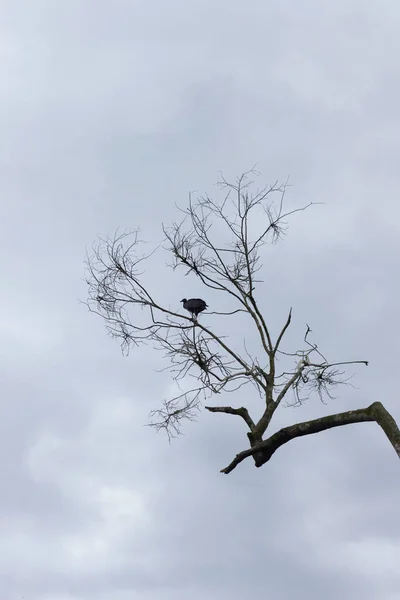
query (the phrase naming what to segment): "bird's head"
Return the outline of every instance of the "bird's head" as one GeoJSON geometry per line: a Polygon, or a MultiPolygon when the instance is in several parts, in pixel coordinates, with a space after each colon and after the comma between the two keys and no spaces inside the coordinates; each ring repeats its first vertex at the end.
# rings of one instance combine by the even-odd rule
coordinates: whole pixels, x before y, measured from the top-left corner
{"type": "Polygon", "coordinates": [[[180,301],[180,302],[184,303],[187,302],[187,299],[185,298],[180,301]]]}

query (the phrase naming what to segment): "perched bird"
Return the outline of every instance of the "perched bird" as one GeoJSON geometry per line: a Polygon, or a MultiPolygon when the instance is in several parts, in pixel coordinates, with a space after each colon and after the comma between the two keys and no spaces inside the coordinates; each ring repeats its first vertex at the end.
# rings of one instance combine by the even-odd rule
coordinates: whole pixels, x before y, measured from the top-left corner
{"type": "Polygon", "coordinates": [[[188,300],[185,298],[180,301],[183,303],[183,308],[185,309],[192,314],[192,316],[197,318],[200,312],[204,311],[208,306],[204,300],[197,298],[193,298],[188,300]]]}

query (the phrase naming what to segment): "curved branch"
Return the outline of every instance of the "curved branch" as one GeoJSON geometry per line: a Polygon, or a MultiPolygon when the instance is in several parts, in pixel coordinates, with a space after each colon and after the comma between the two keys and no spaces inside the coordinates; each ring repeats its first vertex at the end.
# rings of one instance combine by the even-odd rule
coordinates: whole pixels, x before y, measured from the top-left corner
{"type": "Polygon", "coordinates": [[[275,357],[275,353],[276,354],[282,339],[288,328],[291,322],[292,310],[292,308],[290,308],[287,320],[279,335],[275,345],[273,349],[273,354],[275,357]]]}
{"type": "Polygon", "coordinates": [[[255,424],[250,416],[248,411],[245,407],[235,408],[228,406],[221,406],[217,407],[205,406],[207,410],[214,413],[219,412],[236,415],[241,416],[244,420],[248,426],[251,431],[253,431],[255,424]]]}
{"type": "Polygon", "coordinates": [[[283,428],[264,441],[247,450],[240,452],[226,468],[221,470],[222,473],[228,474],[240,463],[249,456],[257,455],[256,460],[256,466],[259,467],[268,462],[277,449],[291,440],[295,438],[320,432],[336,427],[357,423],[374,421],[379,424],[387,436],[400,459],[400,431],[394,419],[380,402],[375,402],[367,408],[344,412],[297,424],[283,428]]]}

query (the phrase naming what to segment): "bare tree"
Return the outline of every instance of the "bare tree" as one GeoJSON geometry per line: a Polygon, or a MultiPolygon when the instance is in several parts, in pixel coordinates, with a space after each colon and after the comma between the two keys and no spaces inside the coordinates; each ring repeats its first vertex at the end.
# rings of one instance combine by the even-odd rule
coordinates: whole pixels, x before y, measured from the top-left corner
{"type": "Polygon", "coordinates": [[[193,199],[190,194],[188,208],[180,210],[181,220],[169,227],[163,226],[166,249],[172,256],[171,269],[184,268],[187,275],[196,276],[204,287],[223,294],[234,306],[231,311],[203,313],[231,319],[245,318],[256,333],[261,350],[257,357],[245,347],[239,351],[233,341],[218,332],[219,318],[216,327],[205,325],[203,316],[195,319],[165,307],[144,282],[143,264],[153,255],[140,252],[142,245],[139,232],[117,234],[112,238],[100,239],[87,257],[88,307],[103,317],[112,336],[120,340],[124,352],[149,341],[163,351],[168,360],[172,376],[180,390],[178,395],[163,401],[162,407],[150,413],[151,423],[157,430],[164,429],[170,438],[180,433],[183,420],[194,419],[205,398],[238,390],[247,384],[252,384],[261,398],[262,416],[255,421],[245,406],[204,406],[210,412],[236,415],[244,421],[250,447],[237,455],[223,473],[229,473],[245,458],[252,456],[257,468],[267,462],[279,447],[294,438],[353,423],[375,421],[381,426],[400,457],[400,432],[394,420],[379,401],[366,408],[332,415],[284,428],[268,438],[264,437],[276,410],[283,401],[299,405],[315,391],[322,400],[330,397],[335,387],[346,384],[345,369],[350,364],[369,364],[366,360],[329,361],[310,338],[311,328],[306,327],[301,347],[293,352],[282,351],[284,337],[291,323],[292,309],[278,334],[274,339],[255,292],[265,245],[278,241],[285,232],[288,218],[309,208],[313,203],[291,210],[285,208],[286,183],[282,185],[276,182],[259,190],[250,177],[259,175],[253,170],[241,175],[233,184],[221,178],[218,184],[220,196],[217,201],[207,195],[193,199]],[[285,359],[289,366],[283,370],[278,370],[279,359],[285,359]],[[143,309],[141,315],[134,312],[139,308],[143,309]]]}

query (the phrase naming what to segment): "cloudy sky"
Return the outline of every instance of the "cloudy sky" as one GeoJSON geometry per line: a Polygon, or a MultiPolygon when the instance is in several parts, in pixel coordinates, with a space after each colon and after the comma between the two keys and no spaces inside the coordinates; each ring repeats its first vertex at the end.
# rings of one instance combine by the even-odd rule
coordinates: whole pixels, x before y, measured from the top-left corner
{"type": "MultiPolygon", "coordinates": [[[[0,583],[2,600],[183,600],[263,598],[398,600],[400,591],[399,461],[377,424],[360,424],[287,444],[260,470],[247,461],[226,477],[218,472],[247,444],[244,427],[232,417],[202,413],[170,447],[165,437],[144,426],[148,414],[172,389],[162,356],[149,347],[124,358],[117,344],[107,336],[103,323],[78,302],[86,297],[83,261],[86,247],[99,235],[111,234],[118,227],[140,227],[149,243],[161,242],[161,224],[177,219],[175,204],[185,204],[189,189],[214,194],[219,171],[232,178],[257,163],[264,182],[291,177],[289,204],[294,207],[311,201],[326,203],[294,217],[284,243],[267,251],[264,274],[270,285],[259,301],[275,332],[291,304],[294,308],[291,340],[301,339],[305,322],[310,324],[320,345],[332,360],[370,359],[370,366],[351,370],[355,387],[343,388],[337,399],[324,405],[314,397],[302,408],[280,408],[273,429],[296,421],[365,406],[378,399],[400,421],[398,390],[399,323],[398,319],[400,96],[400,6],[394,0],[364,1],[163,0],[2,0],[0,7],[0,44],[1,310],[1,406],[0,583]]],[[[168,257],[160,255],[153,281],[158,298],[177,310],[181,296],[209,296],[196,282],[167,270],[168,257]]],[[[257,401],[246,392],[237,400],[257,409],[257,401]]]]}

